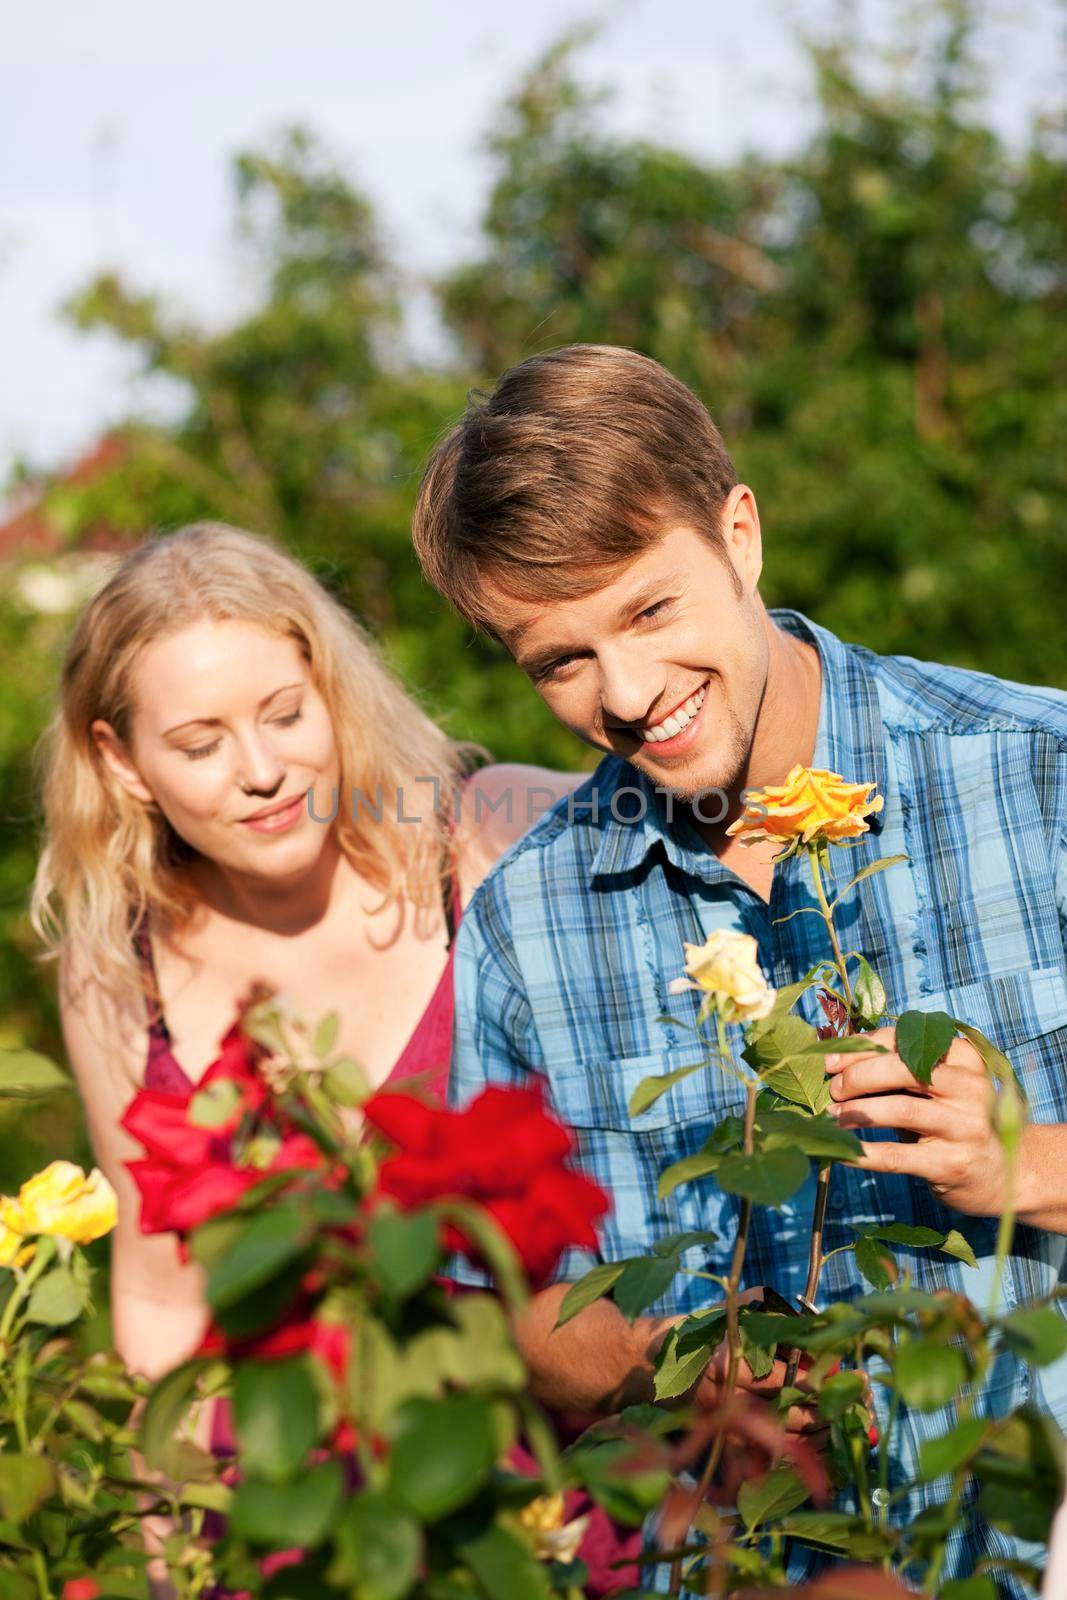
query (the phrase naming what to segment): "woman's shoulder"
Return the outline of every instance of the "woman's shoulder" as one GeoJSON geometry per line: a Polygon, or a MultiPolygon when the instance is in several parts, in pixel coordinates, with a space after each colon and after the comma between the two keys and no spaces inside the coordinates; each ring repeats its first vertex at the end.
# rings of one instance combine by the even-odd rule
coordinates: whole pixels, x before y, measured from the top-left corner
{"type": "Polygon", "coordinates": [[[460,840],[461,875],[469,892],[477,885],[498,859],[532,827],[542,815],[587,779],[585,772],[563,772],[540,766],[516,763],[496,763],[480,769],[465,781],[462,794],[460,840]]]}
{"type": "Polygon", "coordinates": [[[132,991],[128,994],[117,992],[104,978],[88,947],[68,938],[60,952],[58,982],[59,1012],[66,1052],[79,1089],[92,1117],[93,1102],[123,1094],[127,1100],[140,1081],[148,1043],[148,1020],[144,997],[132,991]]]}

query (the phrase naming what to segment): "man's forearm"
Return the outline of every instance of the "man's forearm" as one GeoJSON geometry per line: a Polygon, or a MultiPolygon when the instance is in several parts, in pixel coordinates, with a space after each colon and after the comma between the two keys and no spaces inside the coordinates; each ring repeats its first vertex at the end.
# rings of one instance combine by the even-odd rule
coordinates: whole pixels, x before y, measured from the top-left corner
{"type": "Polygon", "coordinates": [[[653,1379],[655,1357],[665,1334],[677,1319],[638,1318],[631,1326],[611,1301],[597,1301],[561,1328],[555,1329],[560,1306],[570,1285],[562,1282],[534,1295],[523,1314],[514,1322],[517,1342],[530,1373],[532,1391],[538,1400],[558,1411],[605,1415],[630,1405],[654,1400],[653,1379]]]}
{"type": "Polygon", "coordinates": [[[1067,1234],[1067,1124],[1034,1124],[1028,1126],[1024,1131],[1018,1163],[1014,1201],[1019,1220],[1052,1232],[1067,1234]]]}

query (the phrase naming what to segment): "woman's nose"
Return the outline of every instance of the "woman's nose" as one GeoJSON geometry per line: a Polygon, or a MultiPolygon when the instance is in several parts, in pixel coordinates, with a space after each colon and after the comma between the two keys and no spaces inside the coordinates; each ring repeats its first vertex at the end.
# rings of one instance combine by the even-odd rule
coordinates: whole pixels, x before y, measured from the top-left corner
{"type": "Polygon", "coordinates": [[[270,798],[279,787],[285,776],[285,765],[269,740],[257,734],[241,740],[238,778],[244,788],[251,792],[261,793],[270,798]]]}

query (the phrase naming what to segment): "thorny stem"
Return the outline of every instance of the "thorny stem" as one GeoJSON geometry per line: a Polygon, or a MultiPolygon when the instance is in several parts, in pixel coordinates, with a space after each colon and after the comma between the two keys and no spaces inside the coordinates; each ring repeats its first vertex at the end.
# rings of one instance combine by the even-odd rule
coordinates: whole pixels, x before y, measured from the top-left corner
{"type": "MultiPolygon", "coordinates": [[[[723,1403],[728,1404],[735,1388],[742,1352],[738,1312],[738,1295],[750,1228],[752,1205],[748,1199],[742,1199],[737,1233],[726,1288],[726,1306],[728,1357],[723,1403]]],[[[695,1505],[702,1503],[720,1462],[726,1442],[726,1429],[721,1429],[717,1434],[709,1453],[694,1495],[695,1505]]],[[[758,1080],[749,1078],[746,1082],[746,1099],[742,1148],[744,1155],[752,1155],[754,1148],[754,1133],[758,1080]]],[[[724,1559],[719,1551],[709,1571],[707,1594],[713,1593],[711,1572],[722,1566],[724,1559]]],[[[720,1055],[725,1055],[725,1029],[721,1017],[717,1017],[720,1055]]]]}
{"type": "Polygon", "coordinates": [[[834,955],[835,964],[840,975],[848,1008],[851,1014],[854,1002],[852,991],[845,961],[833,922],[833,911],[828,902],[823,884],[819,858],[820,846],[814,843],[807,846],[808,858],[815,892],[818,899],[834,955]]]}

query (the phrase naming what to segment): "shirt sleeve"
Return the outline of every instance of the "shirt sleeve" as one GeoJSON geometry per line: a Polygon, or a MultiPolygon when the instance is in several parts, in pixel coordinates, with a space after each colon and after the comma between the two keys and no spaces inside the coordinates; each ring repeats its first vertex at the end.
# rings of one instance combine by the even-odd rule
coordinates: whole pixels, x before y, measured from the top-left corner
{"type": "MultiPolygon", "coordinates": [[[[475,896],[463,918],[456,936],[454,966],[455,1012],[453,1049],[447,1104],[459,1110],[488,1086],[529,1086],[533,1079],[542,1078],[542,1059],[524,979],[515,954],[506,910],[498,896],[484,891],[475,896]]],[[[580,1277],[599,1260],[594,1251],[571,1249],[562,1257],[550,1281],[570,1281],[580,1277]]],[[[458,1283],[485,1287],[490,1282],[486,1275],[460,1257],[451,1259],[448,1272],[458,1283]]]]}

